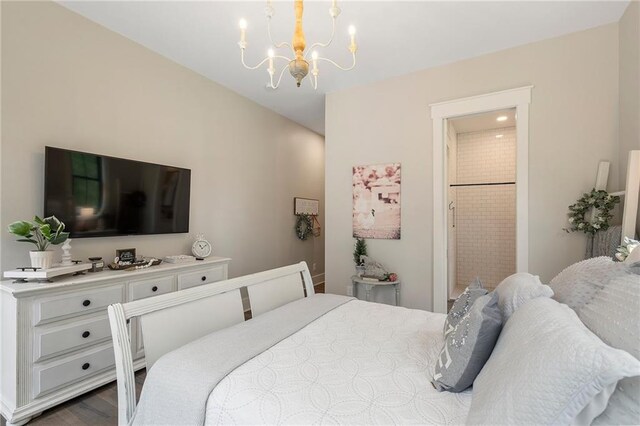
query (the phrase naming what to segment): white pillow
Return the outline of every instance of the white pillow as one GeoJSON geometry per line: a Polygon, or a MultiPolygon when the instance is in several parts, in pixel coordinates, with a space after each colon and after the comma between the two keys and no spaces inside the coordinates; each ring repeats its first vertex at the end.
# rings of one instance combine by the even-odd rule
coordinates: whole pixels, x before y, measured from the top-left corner
{"type": "Polygon", "coordinates": [[[640,263],[640,246],[636,246],[638,247],[633,248],[630,253],[625,260],[624,263],[630,266],[634,266],[635,264],[640,263]]]}
{"type": "Polygon", "coordinates": [[[626,274],[625,267],[622,263],[613,261],[612,258],[603,256],[584,260],[571,265],[565,269],[550,281],[550,285],[554,293],[554,299],[562,303],[566,304],[577,312],[594,297],[596,293],[600,290],[614,277],[626,274]]]}
{"type": "MultiPolygon", "coordinates": [[[[640,361],[640,276],[629,273],[612,279],[604,288],[597,292],[590,302],[583,306],[578,312],[579,317],[587,327],[607,344],[615,348],[624,350],[640,361]]],[[[595,420],[593,424],[640,424],[640,377],[621,379],[615,390],[604,413],[595,420]]]]}
{"type": "Polygon", "coordinates": [[[575,312],[567,306],[548,298],[537,298],[528,302],[515,312],[505,325],[491,356],[474,382],[471,405],[466,424],[588,424],[605,409],[611,392],[622,378],[640,375],[640,362],[628,353],[608,346],[584,326],[575,312]]]}
{"type": "Polygon", "coordinates": [[[516,273],[506,278],[496,287],[495,291],[498,295],[498,304],[503,315],[503,320],[506,321],[518,308],[529,300],[540,297],[544,297],[548,298],[554,295],[553,291],[549,286],[542,284],[538,276],[535,276],[528,273],[516,273]]]}

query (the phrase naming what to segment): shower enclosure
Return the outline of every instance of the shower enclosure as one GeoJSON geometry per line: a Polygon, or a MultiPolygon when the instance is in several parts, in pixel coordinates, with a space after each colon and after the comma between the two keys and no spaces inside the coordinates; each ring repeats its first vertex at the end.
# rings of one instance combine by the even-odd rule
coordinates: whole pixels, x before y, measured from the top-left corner
{"type": "Polygon", "coordinates": [[[486,288],[491,289],[516,271],[516,123],[515,110],[503,110],[494,112],[456,118],[448,121],[447,142],[448,191],[448,287],[450,300],[457,297],[475,277],[479,277],[486,288]]]}

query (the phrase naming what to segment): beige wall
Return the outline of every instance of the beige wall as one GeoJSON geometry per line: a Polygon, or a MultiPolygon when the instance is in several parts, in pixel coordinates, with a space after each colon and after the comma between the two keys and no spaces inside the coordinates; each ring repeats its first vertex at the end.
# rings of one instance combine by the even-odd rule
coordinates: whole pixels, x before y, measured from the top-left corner
{"type": "Polygon", "coordinates": [[[324,209],[324,142],[322,137],[62,7],[51,2],[2,2],[2,57],[1,238],[2,252],[0,270],[28,263],[28,245],[16,242],[5,230],[8,223],[42,213],[44,146],[49,145],[190,168],[192,172],[190,234],[79,239],[73,241],[74,259],[97,255],[112,259],[115,249],[134,246],[140,254],[157,256],[190,252],[193,234],[204,232],[214,246],[214,254],[233,257],[230,273],[235,276],[304,260],[317,264],[316,274],[324,270],[323,237],[306,242],[298,241],[294,234],[293,197],[319,198],[324,209]]]}
{"type": "Polygon", "coordinates": [[[354,272],[351,256],[353,244],[351,236],[351,165],[393,161],[402,163],[402,240],[368,240],[369,254],[397,273],[402,281],[402,305],[417,308],[432,308],[432,125],[428,104],[527,85],[534,85],[530,116],[529,181],[529,268],[545,281],[584,255],[585,235],[565,233],[567,206],[593,185],[598,161],[606,159],[612,161],[610,188],[618,187],[618,24],[613,24],[507,50],[328,95],[326,113],[326,211],[328,226],[326,241],[327,291],[345,294],[350,275],[354,272]]]}
{"type": "Polygon", "coordinates": [[[640,149],[640,1],[631,1],[619,23],[619,50],[620,54],[619,69],[619,79],[620,91],[619,100],[620,122],[620,189],[624,188],[627,164],[627,151],[640,149]]]}

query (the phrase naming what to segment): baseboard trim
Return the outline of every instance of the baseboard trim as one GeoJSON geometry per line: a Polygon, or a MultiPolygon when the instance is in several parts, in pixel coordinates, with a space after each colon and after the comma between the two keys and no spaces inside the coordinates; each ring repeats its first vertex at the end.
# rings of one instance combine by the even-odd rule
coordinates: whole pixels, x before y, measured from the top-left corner
{"type": "Polygon", "coordinates": [[[312,281],[314,286],[325,283],[325,273],[322,273],[312,276],[312,281]]]}

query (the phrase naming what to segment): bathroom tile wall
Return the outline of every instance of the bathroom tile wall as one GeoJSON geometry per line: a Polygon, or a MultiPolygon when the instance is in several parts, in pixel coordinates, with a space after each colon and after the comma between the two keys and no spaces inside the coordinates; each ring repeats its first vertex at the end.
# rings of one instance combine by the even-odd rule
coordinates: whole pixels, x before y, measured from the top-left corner
{"type": "MultiPolygon", "coordinates": [[[[465,286],[478,275],[486,287],[493,288],[503,279],[515,272],[515,220],[516,216],[515,203],[515,185],[494,185],[490,186],[456,187],[457,210],[456,215],[456,251],[457,265],[456,282],[457,286],[465,286]]],[[[516,131],[515,127],[457,134],[457,184],[509,182],[515,182],[516,148],[516,131]]]]}

